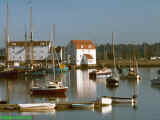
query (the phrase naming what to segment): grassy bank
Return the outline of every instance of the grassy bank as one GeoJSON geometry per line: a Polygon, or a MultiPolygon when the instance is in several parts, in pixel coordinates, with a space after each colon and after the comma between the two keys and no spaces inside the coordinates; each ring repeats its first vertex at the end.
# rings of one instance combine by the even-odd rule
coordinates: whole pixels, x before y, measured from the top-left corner
{"type": "MultiPolygon", "coordinates": [[[[140,67],[160,67],[160,60],[148,60],[144,59],[146,60],[137,60],[139,68],[140,67]]],[[[97,63],[98,66],[100,66],[113,67],[113,60],[98,60],[97,63]]],[[[130,65],[130,61],[129,60],[125,60],[123,59],[121,60],[117,60],[117,64],[123,67],[128,67],[130,65]]]]}

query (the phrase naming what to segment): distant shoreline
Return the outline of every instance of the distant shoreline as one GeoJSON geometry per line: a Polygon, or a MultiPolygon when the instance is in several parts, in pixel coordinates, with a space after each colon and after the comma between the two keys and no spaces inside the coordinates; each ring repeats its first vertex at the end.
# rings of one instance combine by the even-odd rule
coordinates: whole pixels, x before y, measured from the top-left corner
{"type": "MultiPolygon", "coordinates": [[[[96,69],[96,68],[98,69],[104,67],[112,68],[114,67],[113,62],[113,60],[98,60],[96,65],[88,65],[90,66],[84,65],[85,66],[81,65],[83,66],[69,65],[73,67],[70,68],[77,69],[96,69]]],[[[160,60],[137,60],[138,66],[139,67],[160,67],[160,60]]],[[[130,60],[126,60],[122,59],[123,60],[119,60],[115,63],[117,63],[117,67],[123,68],[125,67],[129,67],[130,65],[130,60]]]]}
{"type": "MultiPolygon", "coordinates": [[[[139,67],[160,67],[160,60],[148,60],[144,59],[146,60],[137,60],[138,66],[139,67]]],[[[100,60],[98,61],[97,62],[97,66],[101,66],[104,67],[102,66],[109,67],[113,67],[113,60],[100,60]]],[[[130,65],[130,60],[126,60],[122,59],[123,60],[117,60],[116,64],[117,62],[117,66],[124,67],[129,67],[130,65]]]]}

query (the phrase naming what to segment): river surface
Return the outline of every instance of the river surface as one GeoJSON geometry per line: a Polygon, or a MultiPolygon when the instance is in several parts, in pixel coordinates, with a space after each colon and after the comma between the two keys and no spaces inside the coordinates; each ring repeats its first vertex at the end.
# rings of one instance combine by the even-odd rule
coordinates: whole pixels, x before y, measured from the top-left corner
{"type": "Polygon", "coordinates": [[[53,75],[51,74],[44,77],[38,78],[22,78],[9,80],[1,79],[0,82],[0,99],[4,100],[4,99],[8,98],[11,104],[28,103],[52,102],[59,101],[57,102],[66,101],[87,101],[96,100],[97,97],[104,96],[110,96],[131,97],[135,91],[137,95],[138,93],[137,103],[135,108],[128,104],[122,104],[111,106],[106,106],[101,109],[81,110],[68,110],[62,111],[40,112],[31,113],[25,112],[20,113],[18,112],[0,112],[0,116],[31,116],[33,120],[160,120],[160,87],[156,86],[151,86],[151,82],[150,80],[157,76],[157,70],[160,68],[140,68],[139,70],[141,77],[142,75],[142,80],[137,81],[127,80],[120,80],[119,88],[113,89],[107,88],[105,79],[90,80],[88,74],[89,70],[83,70],[85,71],[78,70],[74,70],[61,74],[57,74],[56,78],[62,80],[64,84],[68,86],[69,88],[67,92],[65,97],[43,96],[30,96],[30,87],[33,79],[39,84],[43,84],[47,81],[53,79],[53,75]],[[7,86],[8,83],[8,88],[7,86]]]}

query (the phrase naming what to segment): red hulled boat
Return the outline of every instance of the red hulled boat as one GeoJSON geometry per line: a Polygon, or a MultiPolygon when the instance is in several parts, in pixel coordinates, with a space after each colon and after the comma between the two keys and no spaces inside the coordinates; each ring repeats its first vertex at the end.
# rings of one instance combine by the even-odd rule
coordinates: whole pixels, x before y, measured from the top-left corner
{"type": "Polygon", "coordinates": [[[60,94],[65,94],[66,90],[67,92],[68,87],[64,87],[61,82],[56,82],[58,83],[54,82],[49,82],[49,84],[48,85],[44,87],[36,86],[32,87],[31,90],[32,95],[39,95],[44,94],[48,95],[57,94],[55,95],[60,94]]]}

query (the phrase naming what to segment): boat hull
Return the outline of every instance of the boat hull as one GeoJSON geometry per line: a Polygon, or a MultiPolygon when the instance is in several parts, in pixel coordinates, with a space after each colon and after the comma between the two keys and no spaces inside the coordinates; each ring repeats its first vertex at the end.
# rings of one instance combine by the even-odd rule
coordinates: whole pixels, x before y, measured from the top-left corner
{"type": "Polygon", "coordinates": [[[97,73],[93,71],[94,72],[89,73],[89,77],[90,79],[103,78],[108,78],[112,76],[112,73],[97,73]]]}
{"type": "Polygon", "coordinates": [[[106,82],[107,87],[118,87],[119,85],[119,81],[114,79],[115,78],[108,78],[107,77],[106,82]]]}
{"type": "Polygon", "coordinates": [[[138,75],[128,75],[126,76],[121,76],[120,79],[125,80],[125,79],[128,80],[141,80],[141,77],[138,75]]]}
{"type": "Polygon", "coordinates": [[[0,73],[0,77],[3,78],[17,78],[18,76],[18,71],[1,71],[0,73]]]}
{"type": "Polygon", "coordinates": [[[160,85],[160,80],[158,79],[155,79],[151,80],[152,85],[160,85]]]}
{"type": "Polygon", "coordinates": [[[23,112],[29,112],[33,111],[36,112],[34,111],[38,112],[42,111],[46,111],[54,109],[56,105],[55,104],[45,103],[34,103],[32,104],[19,104],[20,111],[23,112]]]}
{"type": "Polygon", "coordinates": [[[71,107],[73,109],[93,109],[94,108],[94,104],[72,104],[71,107]]]}
{"type": "Polygon", "coordinates": [[[46,95],[55,94],[65,94],[65,93],[67,90],[67,88],[57,88],[59,89],[55,88],[56,89],[52,88],[48,88],[44,89],[38,88],[32,88],[31,90],[31,94],[34,95],[48,94],[46,95]]]}

